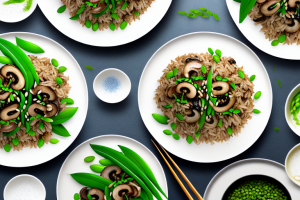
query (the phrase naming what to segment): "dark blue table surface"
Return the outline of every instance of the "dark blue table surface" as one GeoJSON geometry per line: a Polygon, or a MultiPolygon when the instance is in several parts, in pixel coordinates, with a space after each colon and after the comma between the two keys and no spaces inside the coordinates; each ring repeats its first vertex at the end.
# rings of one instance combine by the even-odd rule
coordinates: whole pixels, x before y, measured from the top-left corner
{"type": "Polygon", "coordinates": [[[27,19],[19,23],[11,24],[0,22],[0,33],[13,32],[19,31],[37,33],[53,39],[65,47],[75,57],[82,68],[87,82],[89,93],[89,108],[86,121],[79,136],[67,150],[55,159],[41,165],[27,168],[12,168],[0,166],[0,199],[3,199],[2,192],[7,182],[13,177],[20,174],[31,174],[37,177],[44,183],[47,193],[47,200],[56,199],[56,181],[61,165],[72,150],[85,140],[96,136],[110,134],[119,134],[133,138],[147,146],[158,158],[165,170],[169,191],[169,199],[187,199],[184,193],[151,142],[151,135],[146,128],[140,116],[137,97],[139,80],[144,67],[154,52],[165,43],[176,37],[190,32],[207,31],[223,33],[238,39],[247,45],[259,56],[268,72],[271,80],[273,91],[273,108],[269,122],[264,132],[257,142],[245,152],[234,158],[219,163],[205,164],[194,163],[172,156],[176,162],[199,192],[203,196],[208,183],[218,171],[229,164],[242,159],[253,158],[268,158],[283,164],[287,153],[293,146],[300,142],[300,138],[292,132],[285,121],[284,112],[285,101],[291,89],[299,83],[299,77],[297,73],[300,72],[299,61],[291,61],[272,57],[253,46],[240,32],[232,20],[224,0],[173,0],[171,7],[160,23],[148,34],[136,41],[122,46],[109,48],[91,47],[74,41],[61,33],[49,23],[39,8],[27,19]],[[112,105],[104,103],[95,96],[92,85],[95,75],[104,69],[114,67],[122,70],[131,78],[132,87],[130,95],[121,103],[112,105]],[[200,7],[204,7],[218,14],[221,20],[217,21],[212,18],[208,19],[199,18],[193,19],[178,14],[177,12],[182,10],[186,11],[200,7]],[[93,66],[95,70],[91,71],[84,68],[85,65],[93,66]],[[277,79],[281,80],[282,88],[277,84],[277,79]],[[281,132],[275,132],[274,127],[278,127],[281,132]],[[273,66],[277,69],[273,73],[273,66]]]}

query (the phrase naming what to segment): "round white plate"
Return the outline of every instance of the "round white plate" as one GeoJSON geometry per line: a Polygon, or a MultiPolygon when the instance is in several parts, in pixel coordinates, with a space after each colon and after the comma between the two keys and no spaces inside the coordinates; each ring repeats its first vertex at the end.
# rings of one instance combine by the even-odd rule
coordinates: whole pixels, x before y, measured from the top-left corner
{"type": "Polygon", "coordinates": [[[232,0],[226,0],[228,9],[230,13],[233,20],[239,29],[248,40],[254,45],[258,48],[266,53],[276,57],[281,58],[293,60],[300,60],[300,57],[295,53],[291,53],[299,51],[299,45],[294,44],[292,45],[285,45],[279,44],[277,47],[271,46],[271,41],[268,40],[270,39],[265,39],[265,34],[259,31],[263,27],[260,25],[255,26],[253,21],[247,16],[243,23],[239,23],[239,17],[240,3],[238,3],[232,0]]]}
{"type": "Polygon", "coordinates": [[[76,182],[69,174],[80,172],[92,173],[97,174],[90,170],[90,165],[95,164],[99,164],[99,160],[104,158],[94,152],[90,146],[90,144],[94,144],[106,146],[117,150],[121,151],[117,145],[121,145],[129,148],[136,152],[145,160],[152,170],[155,176],[163,191],[168,195],[168,190],[167,183],[163,168],[157,159],[149,149],[142,144],[135,140],[124,136],[116,135],[106,135],[100,136],[87,140],[74,149],[66,159],[61,168],[58,176],[57,185],[57,200],[72,199],[75,193],[78,193],[84,186],[76,182]],[[83,159],[88,156],[94,156],[96,157],[94,161],[90,163],[85,163],[83,159]]]}
{"type": "Polygon", "coordinates": [[[266,126],[270,116],[272,105],[272,89],[268,75],[263,65],[260,60],[251,49],[239,41],[231,37],[216,33],[202,32],[192,33],[175,38],[164,45],[154,54],[148,62],[141,76],[138,93],[138,98],[140,113],[145,124],[152,136],[171,153],[177,156],[190,161],[206,163],[216,162],[228,159],[238,155],[246,150],[259,138],[266,126]],[[164,134],[162,130],[170,129],[170,125],[164,125],[160,124],[153,119],[152,113],[162,114],[161,110],[157,108],[155,101],[153,99],[155,95],[155,90],[159,84],[157,81],[162,75],[162,70],[166,68],[168,64],[178,56],[190,53],[196,53],[207,52],[209,47],[213,49],[219,49],[223,52],[223,56],[232,56],[236,61],[238,66],[244,66],[245,73],[250,76],[254,74],[256,75],[254,90],[263,92],[261,98],[255,101],[255,108],[261,110],[260,115],[253,114],[253,118],[245,125],[238,137],[233,137],[227,142],[212,144],[203,144],[197,145],[193,143],[191,145],[187,143],[185,139],[175,140],[171,137],[164,134]]]}
{"type": "MultiPolygon", "coordinates": [[[[46,37],[40,35],[29,33],[12,32],[10,33],[0,35],[0,37],[16,44],[15,36],[36,44],[42,47],[46,52],[42,54],[36,54],[39,58],[43,57],[56,58],[61,66],[65,66],[69,69],[64,73],[70,78],[69,82],[72,88],[68,96],[76,102],[72,107],[79,107],[77,113],[68,121],[63,124],[72,136],[69,137],[62,137],[53,133],[53,138],[57,138],[60,142],[57,144],[46,144],[41,148],[25,148],[21,151],[11,151],[8,153],[1,149],[0,150],[0,165],[12,167],[25,167],[37,165],[48,161],[59,155],[69,147],[78,135],[85,121],[88,107],[88,92],[85,77],[79,65],[72,55],[63,47],[56,42],[46,37]]],[[[35,55],[30,53],[24,52],[28,55],[35,55]]],[[[3,55],[0,51],[0,56],[4,56],[3,55]]]]}
{"type": "Polygon", "coordinates": [[[142,15],[140,16],[140,20],[137,20],[128,25],[125,30],[119,30],[111,31],[110,29],[106,29],[103,31],[97,31],[95,32],[90,29],[81,26],[80,22],[69,20],[70,16],[67,10],[61,14],[57,13],[57,9],[64,4],[59,0],[43,0],[39,2],[39,6],[46,17],[57,29],[67,36],[79,42],[93,46],[99,46],[103,47],[116,46],[129,43],[138,39],[146,34],[154,28],[161,20],[164,16],[168,10],[171,4],[172,0],[157,0],[152,3],[150,8],[142,15]]]}
{"type": "Polygon", "coordinates": [[[5,2],[9,0],[0,0],[0,21],[11,23],[13,23],[21,21],[25,19],[31,15],[34,11],[36,9],[38,0],[33,0],[32,3],[31,9],[25,12],[23,11],[25,4],[26,6],[26,1],[22,3],[18,3],[7,5],[3,5],[4,1],[5,2]]]}
{"type": "Polygon", "coordinates": [[[249,159],[238,161],[225,167],[221,171],[216,174],[210,182],[207,187],[203,198],[206,200],[213,200],[222,199],[222,197],[225,192],[230,185],[237,180],[245,176],[250,175],[256,174],[269,176],[276,179],[280,182],[286,187],[290,194],[293,199],[298,199],[300,195],[299,187],[294,184],[288,177],[285,172],[284,165],[281,164],[274,161],[265,159],[253,158],[254,159],[249,159]]]}

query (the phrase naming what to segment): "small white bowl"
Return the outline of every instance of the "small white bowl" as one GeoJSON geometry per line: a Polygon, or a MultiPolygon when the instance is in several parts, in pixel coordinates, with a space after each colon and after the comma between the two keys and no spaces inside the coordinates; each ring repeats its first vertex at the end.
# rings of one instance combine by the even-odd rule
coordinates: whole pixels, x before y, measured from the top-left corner
{"type": "Polygon", "coordinates": [[[98,98],[105,102],[110,103],[117,103],[123,100],[127,97],[130,92],[131,88],[131,83],[129,77],[122,71],[118,69],[113,68],[109,68],[102,71],[96,76],[94,80],[93,87],[94,92],[98,98]],[[115,85],[112,87],[105,87],[109,85],[107,82],[109,80],[113,80],[115,85]]]}
{"type": "Polygon", "coordinates": [[[7,200],[21,200],[19,199],[26,200],[45,200],[46,198],[46,191],[44,186],[42,182],[37,178],[31,175],[23,174],[15,177],[10,180],[6,185],[4,191],[4,199],[7,200]]]}
{"type": "Polygon", "coordinates": [[[295,133],[300,136],[300,125],[296,125],[296,122],[294,121],[292,116],[290,112],[290,106],[293,99],[295,95],[299,92],[300,92],[300,84],[298,84],[290,93],[287,98],[285,105],[285,116],[287,123],[289,126],[293,131],[295,133]]]}
{"type": "Polygon", "coordinates": [[[294,146],[289,152],[285,160],[285,169],[288,176],[296,185],[300,186],[300,181],[295,180],[294,177],[296,175],[300,175],[300,144],[294,146]]]}
{"type": "Polygon", "coordinates": [[[32,1],[32,5],[29,11],[24,12],[23,9],[25,7],[26,1],[22,3],[17,3],[8,5],[4,5],[2,4],[8,0],[0,0],[0,21],[6,22],[9,23],[14,23],[19,22],[27,18],[33,13],[37,6],[38,0],[34,0],[32,1]]]}

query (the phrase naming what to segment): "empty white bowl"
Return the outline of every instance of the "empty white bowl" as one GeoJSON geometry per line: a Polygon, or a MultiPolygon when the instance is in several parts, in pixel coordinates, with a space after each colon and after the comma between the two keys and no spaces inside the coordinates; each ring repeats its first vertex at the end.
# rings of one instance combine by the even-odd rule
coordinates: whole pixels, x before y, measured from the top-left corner
{"type": "Polygon", "coordinates": [[[4,191],[4,199],[7,200],[45,200],[46,196],[46,192],[45,188],[43,184],[40,180],[35,177],[31,175],[24,174],[15,177],[10,180],[6,185],[4,191]]]}
{"type": "Polygon", "coordinates": [[[290,93],[287,98],[285,105],[285,117],[287,122],[289,126],[293,131],[295,133],[300,136],[300,125],[296,125],[296,123],[293,119],[293,117],[290,112],[290,106],[293,99],[295,95],[299,92],[300,92],[300,84],[298,84],[290,93]]]}
{"type": "Polygon", "coordinates": [[[285,166],[286,172],[288,176],[296,185],[300,186],[300,180],[296,180],[294,177],[297,175],[300,175],[300,144],[299,144],[295,146],[289,151],[289,152],[285,160],[285,166]]]}
{"type": "Polygon", "coordinates": [[[130,92],[131,88],[131,83],[129,77],[122,71],[118,69],[113,68],[109,68],[102,71],[96,76],[94,80],[93,87],[95,93],[98,98],[105,102],[110,103],[117,103],[123,100],[127,97],[130,92]]]}

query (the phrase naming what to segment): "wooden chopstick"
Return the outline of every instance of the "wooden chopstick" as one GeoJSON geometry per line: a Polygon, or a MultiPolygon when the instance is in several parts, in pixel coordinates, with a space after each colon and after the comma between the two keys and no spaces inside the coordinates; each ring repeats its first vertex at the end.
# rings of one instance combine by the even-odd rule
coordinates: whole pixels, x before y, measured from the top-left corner
{"type": "Polygon", "coordinates": [[[175,162],[169,155],[161,145],[159,144],[162,149],[171,161],[175,167],[179,172],[183,178],[186,182],[193,192],[197,197],[199,200],[203,200],[203,199],[196,189],[194,187],[192,184],[185,175],[175,162]]]}
{"type": "Polygon", "coordinates": [[[189,200],[193,200],[192,196],[190,194],[185,187],[175,172],[169,163],[164,156],[160,150],[154,142],[155,141],[151,140],[156,147],[159,152],[165,161],[173,175],[183,190],[187,196],[189,200]]]}

